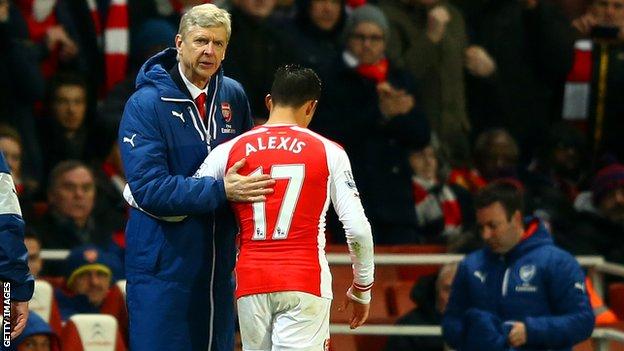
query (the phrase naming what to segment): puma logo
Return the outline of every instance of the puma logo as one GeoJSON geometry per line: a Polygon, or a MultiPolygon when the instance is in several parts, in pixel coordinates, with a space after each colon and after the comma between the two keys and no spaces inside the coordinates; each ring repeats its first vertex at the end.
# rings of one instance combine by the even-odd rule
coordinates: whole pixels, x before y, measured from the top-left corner
{"type": "Polygon", "coordinates": [[[484,274],[480,271],[475,271],[474,274],[474,276],[478,278],[482,283],[485,283],[485,281],[487,274],[484,274]]]}
{"type": "Polygon", "coordinates": [[[123,138],[123,142],[126,143],[126,142],[131,144],[133,148],[135,145],[133,139],[135,138],[136,134],[137,133],[133,134],[131,138],[125,137],[123,138]]]}
{"type": "Polygon", "coordinates": [[[185,120],[183,116],[183,113],[181,112],[177,112],[172,110],[171,112],[173,116],[180,118],[183,121],[181,122],[185,122],[185,120]]]}

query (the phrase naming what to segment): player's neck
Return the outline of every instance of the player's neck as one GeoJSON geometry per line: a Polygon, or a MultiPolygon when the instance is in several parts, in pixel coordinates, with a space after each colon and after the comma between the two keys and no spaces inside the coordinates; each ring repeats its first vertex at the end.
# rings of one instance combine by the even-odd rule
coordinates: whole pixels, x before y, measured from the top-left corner
{"type": "Polygon", "coordinates": [[[266,123],[267,125],[278,124],[294,124],[302,126],[301,122],[304,118],[297,118],[297,111],[291,107],[273,106],[273,108],[271,109],[269,117],[266,123]]]}

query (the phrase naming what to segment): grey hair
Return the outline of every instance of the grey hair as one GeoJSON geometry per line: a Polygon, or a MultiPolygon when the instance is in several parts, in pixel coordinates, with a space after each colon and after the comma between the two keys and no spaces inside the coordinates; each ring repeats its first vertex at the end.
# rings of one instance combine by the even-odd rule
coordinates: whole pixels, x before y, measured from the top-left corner
{"type": "Polygon", "coordinates": [[[202,4],[191,8],[191,9],[182,16],[179,27],[178,33],[183,39],[192,26],[207,27],[224,27],[227,34],[228,43],[231,35],[231,16],[227,11],[212,4],[202,4]]]}

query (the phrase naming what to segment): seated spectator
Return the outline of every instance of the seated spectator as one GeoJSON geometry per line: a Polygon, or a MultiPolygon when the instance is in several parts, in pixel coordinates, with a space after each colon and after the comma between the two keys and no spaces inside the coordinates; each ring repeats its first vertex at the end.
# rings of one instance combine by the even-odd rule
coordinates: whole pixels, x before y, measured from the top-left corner
{"type": "Polygon", "coordinates": [[[0,152],[3,153],[8,164],[11,169],[11,174],[23,212],[27,215],[32,204],[33,199],[38,189],[39,185],[37,181],[24,175],[22,171],[22,140],[20,134],[14,129],[5,125],[0,125],[0,152]]]}
{"type": "Polygon", "coordinates": [[[446,183],[445,165],[441,163],[442,159],[431,144],[422,149],[410,151],[409,160],[413,172],[412,179],[412,188],[414,197],[417,220],[418,230],[424,238],[425,243],[444,243],[462,233],[462,228],[470,228],[474,221],[472,213],[471,195],[464,189],[456,185],[446,183]]]}
{"type": "Polygon", "coordinates": [[[586,204],[571,220],[555,223],[555,238],[559,245],[577,255],[603,255],[607,261],[624,264],[624,164],[612,164],[598,171],[592,183],[591,188],[590,204],[586,204]]]}
{"type": "Polygon", "coordinates": [[[127,312],[122,294],[113,282],[121,276],[121,264],[117,257],[103,251],[92,245],[85,245],[72,250],[65,262],[65,275],[66,279],[65,286],[60,289],[56,289],[55,294],[63,321],[68,320],[73,314],[98,313],[110,314],[117,318],[123,336],[127,336],[127,312]]]}
{"type": "Polygon", "coordinates": [[[95,149],[94,141],[98,139],[90,127],[93,118],[88,118],[87,89],[86,83],[80,76],[69,74],[62,74],[54,77],[49,86],[48,107],[50,115],[45,118],[40,126],[40,134],[42,149],[42,154],[44,158],[44,169],[47,174],[59,161],[70,159],[85,161],[89,160],[92,156],[91,152],[95,149]]]}
{"type": "Polygon", "coordinates": [[[36,312],[30,311],[26,326],[24,331],[13,343],[17,351],[60,351],[61,348],[59,336],[53,332],[49,324],[44,321],[36,312]]]}
{"type": "MultiPolygon", "coordinates": [[[[458,265],[457,263],[451,263],[443,266],[436,277],[422,277],[414,286],[411,293],[411,298],[417,307],[400,318],[397,323],[399,325],[439,325],[448,302],[452,284],[458,265]]],[[[429,351],[441,351],[445,349],[444,341],[441,336],[390,336],[384,350],[389,351],[408,350],[429,351]]]]}
{"type": "Polygon", "coordinates": [[[317,114],[310,127],[344,146],[352,161],[354,174],[361,192],[363,202],[371,223],[377,244],[419,243],[421,239],[416,229],[416,219],[411,192],[411,173],[407,159],[408,148],[421,148],[429,142],[430,133],[427,121],[416,99],[415,83],[409,74],[386,59],[385,50],[388,31],[388,23],[382,12],[375,6],[365,5],[354,9],[345,26],[346,49],[332,65],[324,82],[323,95],[320,100],[317,114]]]}
{"type": "Polygon", "coordinates": [[[28,255],[28,263],[29,269],[34,278],[38,279],[43,266],[43,261],[41,257],[41,242],[38,236],[32,231],[27,229],[25,232],[24,242],[27,249],[28,255]]]}
{"type": "MultiPolygon", "coordinates": [[[[110,220],[105,216],[95,212],[96,186],[92,170],[80,161],[70,160],[61,162],[53,169],[50,175],[50,184],[48,190],[48,199],[49,207],[48,211],[41,219],[34,223],[34,227],[41,238],[43,249],[71,249],[77,246],[87,244],[94,244],[105,250],[116,251],[117,247],[113,243],[111,239],[112,233],[117,230],[118,223],[110,220]]],[[[50,262],[46,267],[45,275],[58,275],[62,273],[61,268],[57,262],[50,262]]]]}

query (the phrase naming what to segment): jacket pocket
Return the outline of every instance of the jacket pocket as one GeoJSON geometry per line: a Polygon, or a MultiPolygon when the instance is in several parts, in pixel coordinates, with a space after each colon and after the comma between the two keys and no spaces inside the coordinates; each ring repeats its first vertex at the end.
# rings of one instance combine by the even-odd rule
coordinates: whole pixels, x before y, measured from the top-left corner
{"type": "Polygon", "coordinates": [[[154,272],[164,240],[162,232],[157,220],[151,218],[147,215],[136,210],[131,210],[131,215],[126,228],[126,255],[125,262],[128,270],[137,270],[143,272],[154,272]]]}

